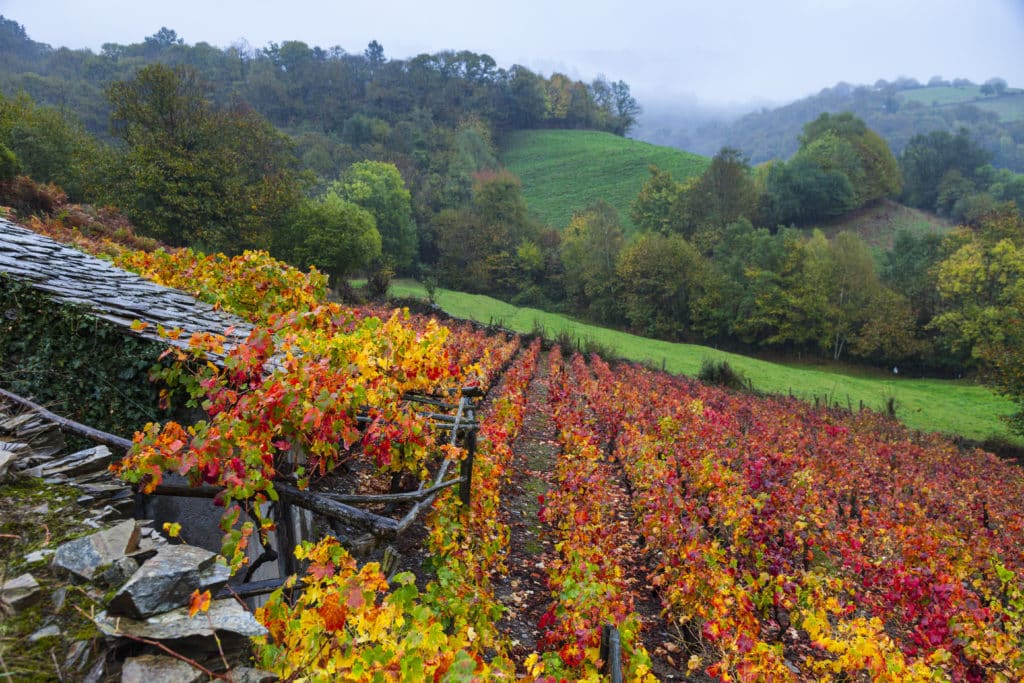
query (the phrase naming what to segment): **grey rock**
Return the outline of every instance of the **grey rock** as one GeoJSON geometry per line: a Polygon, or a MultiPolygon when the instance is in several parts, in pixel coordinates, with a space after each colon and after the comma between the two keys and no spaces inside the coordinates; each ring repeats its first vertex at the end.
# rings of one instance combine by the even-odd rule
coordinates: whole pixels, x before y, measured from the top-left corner
{"type": "Polygon", "coordinates": [[[210,609],[204,614],[198,614],[193,618],[189,617],[188,607],[184,607],[144,619],[135,619],[110,614],[106,611],[99,613],[95,620],[98,627],[105,635],[112,637],[123,635],[159,640],[171,640],[189,638],[196,636],[209,637],[216,631],[218,636],[234,634],[244,639],[267,634],[267,630],[240,604],[233,599],[211,601],[210,609]]]}
{"type": "Polygon", "coordinates": [[[4,582],[0,591],[0,597],[4,603],[10,606],[17,611],[29,606],[41,597],[41,589],[35,578],[29,572],[4,582]]]}
{"type": "Polygon", "coordinates": [[[233,683],[273,683],[279,680],[278,676],[271,672],[250,667],[235,667],[229,671],[230,679],[233,683]]]}
{"type": "Polygon", "coordinates": [[[67,587],[60,587],[51,594],[51,602],[53,606],[53,612],[56,613],[60,612],[65,603],[67,595],[67,587]]]}
{"type": "Polygon", "coordinates": [[[156,555],[143,564],[107,605],[110,613],[124,615],[139,619],[169,611],[187,604],[194,590],[210,590],[215,592],[225,585],[230,577],[230,568],[215,562],[216,555],[204,549],[188,545],[169,545],[160,549],[156,555]]]}
{"type": "Polygon", "coordinates": [[[54,555],[52,563],[54,567],[63,570],[88,581],[93,579],[98,569],[108,566],[136,549],[139,535],[134,520],[127,520],[119,524],[94,534],[67,542],[59,547],[54,555]]]}
{"type": "Polygon", "coordinates": [[[145,535],[145,531],[152,531],[148,529],[141,529],[143,536],[139,541],[138,548],[127,555],[140,565],[156,555],[159,549],[167,545],[166,541],[162,536],[156,535],[145,535]]]}
{"type": "Polygon", "coordinates": [[[202,672],[183,661],[172,657],[156,655],[143,655],[126,659],[122,669],[121,683],[192,683],[200,680],[204,677],[202,672]]]}
{"type": "Polygon", "coordinates": [[[80,474],[102,470],[105,471],[112,458],[112,454],[106,446],[101,445],[93,448],[77,452],[46,464],[42,469],[43,477],[53,477],[61,475],[68,477],[74,477],[80,474]]]}
{"type": "Polygon", "coordinates": [[[69,648],[62,668],[66,671],[74,670],[79,672],[88,659],[89,645],[88,641],[80,640],[74,642],[69,648]]]}
{"type": "Polygon", "coordinates": [[[139,567],[139,563],[133,557],[122,557],[115,561],[107,568],[100,573],[96,579],[98,583],[110,588],[114,588],[122,586],[132,577],[139,567]]]}
{"type": "Polygon", "coordinates": [[[43,561],[54,554],[56,550],[49,548],[46,548],[37,550],[27,554],[24,557],[25,562],[32,564],[43,561]]]}
{"type": "Polygon", "coordinates": [[[0,482],[5,478],[10,467],[15,462],[15,454],[11,451],[5,450],[0,452],[0,482]]]}
{"type": "Polygon", "coordinates": [[[36,642],[45,638],[59,637],[62,633],[59,627],[55,625],[49,625],[38,630],[29,636],[29,642],[36,642]]]}

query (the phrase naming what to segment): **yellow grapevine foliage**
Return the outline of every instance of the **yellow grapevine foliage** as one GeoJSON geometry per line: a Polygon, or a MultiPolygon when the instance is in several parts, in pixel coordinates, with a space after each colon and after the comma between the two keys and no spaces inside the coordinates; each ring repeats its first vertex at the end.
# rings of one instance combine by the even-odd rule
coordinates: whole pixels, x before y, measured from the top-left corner
{"type": "Polygon", "coordinates": [[[498,519],[498,498],[513,440],[522,422],[525,389],[536,365],[538,342],[507,371],[501,394],[481,418],[481,435],[478,447],[471,514],[450,493],[438,499],[429,524],[431,547],[437,557],[438,578],[420,595],[410,574],[399,574],[389,587],[375,562],[360,568],[333,539],[302,546],[295,555],[310,563],[298,600],[290,606],[280,591],[272,595],[267,605],[257,611],[257,618],[268,627],[269,636],[255,641],[261,665],[288,680],[330,681],[335,680],[395,681],[418,680],[472,681],[513,679],[515,669],[505,653],[494,625],[502,613],[489,582],[492,575],[502,569],[509,535],[498,519]]]}
{"type": "MultiPolygon", "coordinates": [[[[353,457],[369,458],[382,470],[421,473],[432,444],[428,422],[402,402],[402,394],[408,391],[428,391],[460,379],[462,370],[450,362],[445,346],[447,330],[429,322],[421,334],[403,324],[409,314],[397,311],[387,321],[314,311],[273,317],[270,328],[256,327],[246,342],[228,351],[222,369],[210,363],[198,365],[192,374],[184,370],[187,353],[163,372],[169,384],[184,384],[209,417],[187,428],[170,421],[162,426],[150,425],[136,435],[131,453],[113,468],[124,478],[152,492],[166,470],[186,476],[193,485],[208,484],[225,488],[218,502],[276,499],[272,481],[282,470],[296,474],[302,487],[310,476],[322,476],[353,457]],[[357,418],[364,407],[370,424],[361,426],[357,418]]],[[[190,350],[197,359],[205,350],[219,351],[220,339],[190,340],[190,350]]],[[[240,539],[234,534],[228,539],[232,556],[240,539]]]]}
{"type": "MultiPolygon", "coordinates": [[[[258,609],[255,616],[267,627],[270,635],[254,639],[260,666],[289,681],[355,681],[495,681],[491,667],[472,651],[475,634],[471,629],[449,633],[431,609],[423,604],[411,573],[396,574],[391,587],[375,562],[360,567],[335,540],[330,538],[315,545],[305,544],[296,550],[296,557],[311,563],[294,605],[286,600],[281,589],[271,595],[266,605],[258,609]]],[[[283,590],[296,587],[293,576],[283,590]]]]}
{"type": "Polygon", "coordinates": [[[506,648],[496,627],[503,610],[494,593],[492,577],[504,573],[509,541],[509,528],[500,518],[501,488],[508,480],[508,471],[512,458],[512,445],[522,425],[526,400],[526,391],[537,364],[541,344],[538,339],[503,375],[500,393],[481,417],[475,460],[470,510],[466,509],[450,491],[436,501],[429,523],[429,545],[433,555],[438,578],[428,586],[427,593],[433,608],[451,629],[464,630],[472,628],[479,637],[473,643],[476,652],[482,655],[486,649],[496,651],[499,655],[492,659],[492,667],[503,661],[510,671],[514,670],[505,655],[506,648]]]}
{"type": "Polygon", "coordinates": [[[170,251],[160,250],[153,251],[124,251],[114,259],[115,264],[161,284],[187,291],[197,298],[256,322],[264,321],[270,314],[309,310],[326,301],[327,277],[312,268],[307,274],[282,262],[261,251],[247,251],[235,257],[228,257],[222,254],[207,255],[188,249],[170,251]]]}

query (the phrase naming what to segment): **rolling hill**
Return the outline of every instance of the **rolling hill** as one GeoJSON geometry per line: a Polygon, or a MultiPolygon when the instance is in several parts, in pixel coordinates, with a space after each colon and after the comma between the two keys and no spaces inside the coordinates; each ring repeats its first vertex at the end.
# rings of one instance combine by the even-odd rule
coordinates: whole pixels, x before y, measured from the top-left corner
{"type": "Polygon", "coordinates": [[[645,139],[711,155],[725,145],[739,149],[755,164],[772,159],[787,159],[796,151],[803,126],[823,113],[852,112],[885,139],[895,154],[899,154],[912,137],[938,130],[954,133],[965,127],[973,139],[991,154],[993,166],[1024,173],[1024,90],[1009,87],[1001,94],[983,94],[980,86],[971,84],[922,86],[914,82],[880,83],[873,85],[855,85],[841,83],[812,95],[778,107],[761,109],[732,120],[722,116],[702,119],[684,108],[674,111],[663,108],[647,125],[642,118],[637,132],[645,139]]]}
{"type": "Polygon", "coordinates": [[[703,172],[709,162],[707,158],[667,147],[662,147],[601,132],[576,130],[530,130],[513,132],[502,140],[500,154],[502,163],[521,178],[525,197],[530,210],[551,226],[561,229],[568,224],[574,212],[603,199],[618,210],[627,234],[634,229],[629,216],[629,206],[649,176],[648,166],[653,164],[670,171],[678,180],[703,172]]]}

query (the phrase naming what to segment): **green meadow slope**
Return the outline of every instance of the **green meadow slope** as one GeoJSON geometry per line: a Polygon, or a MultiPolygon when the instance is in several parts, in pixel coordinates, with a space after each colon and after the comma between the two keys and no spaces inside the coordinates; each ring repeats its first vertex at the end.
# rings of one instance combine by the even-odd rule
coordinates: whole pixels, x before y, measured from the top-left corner
{"type": "Polygon", "coordinates": [[[1012,122],[1024,119],[1024,92],[1019,89],[1011,89],[1001,95],[982,95],[980,86],[945,86],[924,88],[900,91],[899,96],[902,100],[932,107],[949,107],[967,104],[974,105],[984,110],[995,112],[1003,122],[1012,122]]]}
{"type": "MultiPolygon", "coordinates": [[[[673,343],[651,339],[575,321],[565,316],[530,308],[522,308],[485,296],[438,289],[435,300],[444,311],[455,317],[495,324],[522,333],[540,330],[550,339],[564,334],[584,344],[593,343],[622,358],[652,364],[674,373],[696,376],[704,359],[726,360],[752,382],[755,389],[769,393],[791,394],[810,401],[818,400],[856,408],[863,405],[882,411],[890,399],[894,400],[898,417],[911,428],[955,434],[978,440],[996,435],[1016,442],[998,416],[1013,413],[1013,403],[967,380],[911,379],[865,368],[838,368],[832,365],[783,364],[761,360],[697,345],[673,343]]],[[[392,283],[391,292],[394,297],[426,298],[425,290],[414,281],[401,280],[392,283]]]]}
{"type": "Polygon", "coordinates": [[[562,230],[569,222],[573,213],[603,199],[618,210],[626,233],[632,232],[633,227],[629,217],[629,206],[649,176],[648,166],[653,164],[670,171],[677,180],[702,173],[709,163],[707,158],[667,147],[662,147],[601,132],[576,130],[531,130],[513,132],[502,140],[500,155],[502,163],[522,180],[523,192],[530,210],[551,226],[562,230]]]}

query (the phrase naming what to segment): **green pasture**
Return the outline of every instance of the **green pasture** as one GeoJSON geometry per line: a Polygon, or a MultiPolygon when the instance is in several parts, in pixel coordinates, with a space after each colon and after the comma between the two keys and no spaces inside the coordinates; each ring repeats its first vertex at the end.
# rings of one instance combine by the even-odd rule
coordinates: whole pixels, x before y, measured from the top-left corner
{"type": "Polygon", "coordinates": [[[501,143],[501,161],[507,168],[520,177],[528,208],[548,224],[560,230],[566,226],[575,212],[603,199],[618,210],[625,230],[629,233],[633,228],[629,216],[629,206],[649,177],[648,166],[653,164],[670,171],[677,180],[702,173],[709,163],[707,158],[678,150],[620,137],[609,133],[577,130],[529,130],[510,133],[501,143]]]}
{"type": "Polygon", "coordinates": [[[999,96],[983,95],[980,91],[980,86],[967,86],[961,87],[943,86],[900,91],[899,97],[908,102],[915,102],[928,106],[946,107],[962,104],[970,104],[987,111],[995,112],[1003,122],[1024,120],[1024,93],[1016,89],[1009,89],[1007,93],[999,96]]]}
{"type": "Polygon", "coordinates": [[[973,103],[980,108],[989,111],[995,112],[1003,122],[1011,122],[1024,120],[1024,93],[1020,93],[995,97],[973,103]]]}
{"type": "MultiPolygon", "coordinates": [[[[596,344],[623,358],[652,364],[674,373],[696,375],[704,359],[725,360],[747,377],[758,391],[793,395],[808,400],[818,399],[856,408],[861,404],[882,411],[890,398],[895,400],[897,415],[910,428],[956,434],[979,440],[992,436],[1011,437],[998,416],[1011,413],[1014,404],[983,387],[967,380],[912,379],[862,367],[840,368],[827,364],[784,364],[760,360],[703,346],[665,342],[607,329],[573,320],[565,316],[530,308],[517,307],[486,296],[438,289],[435,296],[437,304],[450,315],[498,325],[523,333],[540,330],[550,339],[565,334],[583,343],[596,344]]],[[[400,280],[392,283],[391,296],[427,298],[424,288],[414,281],[400,280]]]]}
{"type": "Polygon", "coordinates": [[[927,106],[938,106],[971,102],[985,97],[980,93],[980,86],[942,86],[919,88],[900,91],[897,95],[905,101],[918,102],[927,106]]]}

